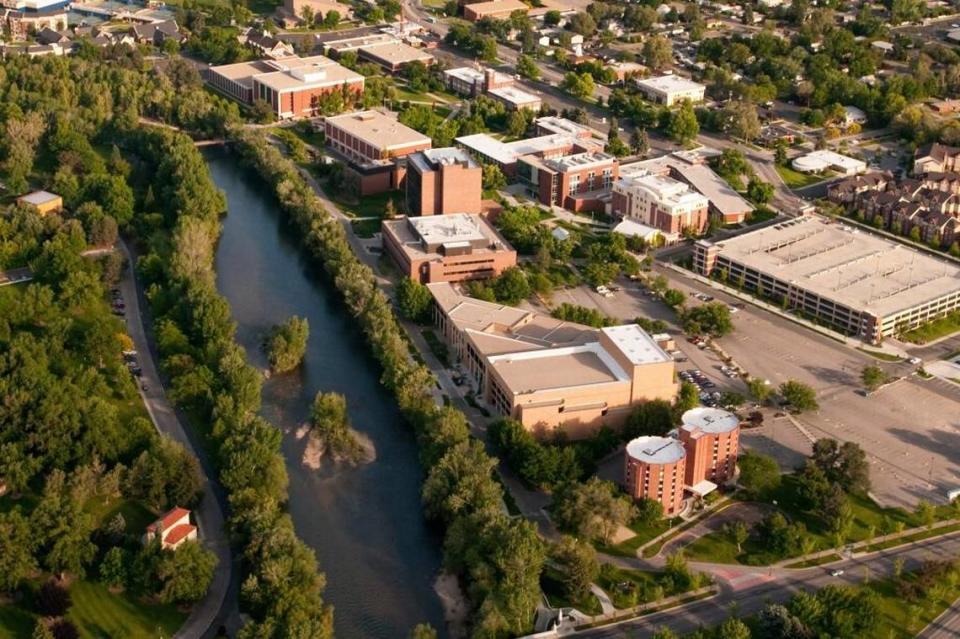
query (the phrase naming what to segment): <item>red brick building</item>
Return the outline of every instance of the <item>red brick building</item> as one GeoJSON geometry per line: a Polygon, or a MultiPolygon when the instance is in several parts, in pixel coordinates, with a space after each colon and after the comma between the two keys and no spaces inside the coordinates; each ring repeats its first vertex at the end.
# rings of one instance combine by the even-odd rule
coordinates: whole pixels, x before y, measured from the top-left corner
{"type": "Polygon", "coordinates": [[[517,160],[517,174],[530,193],[543,204],[560,206],[573,211],[603,211],[605,202],[610,196],[612,184],[619,178],[619,163],[616,157],[603,152],[591,151],[550,159],[534,155],[523,156],[517,160]]]}
{"type": "Polygon", "coordinates": [[[657,501],[663,506],[664,515],[673,516],[682,510],[687,462],[685,449],[681,442],[669,437],[645,436],[634,439],[627,444],[625,457],[624,484],[629,494],[635,499],[647,498],[657,501]]]}
{"type": "Polygon", "coordinates": [[[699,407],[686,411],[683,415],[679,435],[687,456],[685,483],[692,488],[704,480],[720,485],[731,482],[736,472],[736,463],[739,451],[739,442],[740,420],[736,415],[727,411],[715,408],[699,407]]]}
{"type": "Polygon", "coordinates": [[[341,155],[348,161],[350,167],[359,177],[360,195],[371,195],[400,187],[405,177],[405,166],[398,165],[395,160],[432,147],[432,139],[398,122],[395,114],[369,110],[325,118],[324,128],[327,146],[341,155]]]}
{"type": "Polygon", "coordinates": [[[451,148],[431,149],[408,155],[405,181],[406,201],[406,212],[412,216],[443,215],[457,213],[477,214],[481,212],[482,180],[482,169],[463,149],[451,148]]]}
{"type": "Polygon", "coordinates": [[[478,215],[456,214],[452,215],[385,220],[382,224],[383,249],[406,275],[422,283],[453,282],[494,277],[517,263],[517,253],[485,219],[478,215]]]}
{"type": "Polygon", "coordinates": [[[203,72],[208,85],[243,103],[253,104],[256,99],[269,103],[278,118],[312,116],[318,114],[323,97],[336,91],[341,92],[347,105],[359,98],[364,90],[364,77],[323,56],[295,57],[268,59],[211,67],[203,72]]]}

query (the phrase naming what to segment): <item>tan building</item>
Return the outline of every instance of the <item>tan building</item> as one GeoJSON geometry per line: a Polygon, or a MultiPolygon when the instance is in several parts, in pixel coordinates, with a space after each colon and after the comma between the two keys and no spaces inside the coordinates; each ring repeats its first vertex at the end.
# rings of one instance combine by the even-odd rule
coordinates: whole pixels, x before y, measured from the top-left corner
{"type": "Polygon", "coordinates": [[[527,14],[531,8],[527,5],[519,0],[493,0],[491,1],[468,4],[463,7],[464,11],[464,19],[475,22],[487,18],[502,20],[508,19],[514,11],[522,11],[527,14]]]}
{"type": "Polygon", "coordinates": [[[159,519],[147,526],[146,531],[142,539],[143,544],[146,545],[159,538],[162,550],[175,550],[187,541],[197,540],[197,527],[190,523],[191,511],[180,507],[176,507],[166,513],[159,519]]]}
{"type": "Polygon", "coordinates": [[[735,476],[739,445],[740,419],[734,414],[718,408],[698,407],[687,411],[682,416],[682,424],[679,430],[679,436],[687,456],[685,481],[695,494],[707,494],[717,485],[729,483],[735,476]]]}
{"type": "Polygon", "coordinates": [[[365,195],[380,193],[393,189],[399,188],[404,179],[405,168],[398,166],[394,160],[431,148],[432,139],[398,122],[394,113],[385,113],[374,109],[325,118],[324,126],[326,145],[345,157],[351,169],[359,176],[360,194],[365,195]]]}
{"type": "Polygon", "coordinates": [[[686,229],[698,234],[706,230],[709,222],[709,200],[687,184],[668,176],[642,171],[624,174],[613,184],[612,209],[613,213],[660,231],[668,241],[677,240],[686,229]]]}
{"type": "Polygon", "coordinates": [[[435,300],[435,320],[456,358],[463,363],[484,402],[497,413],[518,420],[528,429],[539,433],[559,429],[574,439],[588,437],[603,425],[618,429],[637,403],[657,399],[672,401],[676,396],[678,386],[674,379],[674,361],[653,339],[635,324],[598,329],[567,322],[526,310],[478,300],[462,295],[449,283],[428,285],[435,300]]]}
{"type": "Polygon", "coordinates": [[[353,10],[350,5],[329,0],[284,0],[283,4],[278,10],[278,16],[285,25],[296,25],[302,22],[305,11],[309,11],[313,15],[314,21],[324,18],[330,13],[335,11],[340,16],[341,20],[350,20],[353,16],[353,10]]]}
{"type": "Polygon", "coordinates": [[[395,73],[401,70],[403,66],[415,62],[420,62],[425,65],[431,65],[436,61],[433,55],[421,49],[416,48],[399,41],[395,41],[369,46],[359,47],[358,56],[363,59],[379,65],[390,73],[395,73]]]}
{"type": "Polygon", "coordinates": [[[463,149],[449,148],[423,150],[408,156],[405,182],[406,192],[406,212],[413,216],[445,215],[453,213],[477,214],[481,212],[482,180],[482,169],[463,149]]]}
{"type": "Polygon", "coordinates": [[[36,191],[17,198],[17,202],[33,209],[42,216],[52,213],[60,213],[63,209],[63,201],[61,196],[45,191],[36,191]]]}
{"type": "Polygon", "coordinates": [[[385,220],[382,224],[383,249],[407,276],[423,283],[453,282],[494,277],[517,263],[517,253],[484,218],[478,215],[457,214],[453,215],[385,220]]]}
{"type": "Polygon", "coordinates": [[[672,516],[681,511],[683,507],[685,476],[687,472],[688,464],[684,447],[678,440],[669,437],[643,436],[631,441],[626,445],[624,471],[624,485],[629,494],[635,499],[650,499],[661,503],[665,516],[672,516]]]}

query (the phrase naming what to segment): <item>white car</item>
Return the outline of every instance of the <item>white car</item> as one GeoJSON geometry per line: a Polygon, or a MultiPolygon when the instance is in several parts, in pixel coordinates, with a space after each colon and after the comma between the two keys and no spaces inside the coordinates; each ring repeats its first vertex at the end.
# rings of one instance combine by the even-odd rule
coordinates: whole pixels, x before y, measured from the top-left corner
{"type": "Polygon", "coordinates": [[[909,363],[913,365],[917,365],[921,364],[923,360],[921,358],[917,357],[910,357],[908,360],[909,363]]]}
{"type": "Polygon", "coordinates": [[[596,292],[601,295],[605,295],[611,291],[606,286],[602,285],[596,287],[596,292]]]}
{"type": "Polygon", "coordinates": [[[729,312],[730,314],[734,314],[738,312],[740,310],[739,309],[731,305],[728,305],[729,312]]]}
{"type": "Polygon", "coordinates": [[[833,577],[838,577],[843,575],[845,570],[841,569],[834,569],[830,571],[830,575],[833,577]]]}

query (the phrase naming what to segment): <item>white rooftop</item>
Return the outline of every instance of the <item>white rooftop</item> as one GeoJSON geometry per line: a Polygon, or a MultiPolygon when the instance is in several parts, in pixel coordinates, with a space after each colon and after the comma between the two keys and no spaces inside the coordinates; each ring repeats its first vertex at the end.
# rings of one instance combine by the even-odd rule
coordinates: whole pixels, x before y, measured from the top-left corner
{"type": "Polygon", "coordinates": [[[518,157],[568,145],[572,145],[577,142],[575,138],[566,134],[552,134],[528,139],[505,143],[485,133],[479,133],[456,138],[457,143],[479,154],[492,159],[501,164],[510,164],[515,163],[518,157]]]}
{"type": "Polygon", "coordinates": [[[740,422],[739,418],[734,414],[722,409],[705,407],[697,407],[684,412],[681,419],[683,429],[689,431],[699,430],[705,433],[716,434],[730,432],[739,426],[740,422]]]}
{"type": "Polygon", "coordinates": [[[665,94],[692,91],[705,90],[705,86],[689,79],[678,75],[670,74],[636,81],[638,85],[665,94]]]}
{"type": "Polygon", "coordinates": [[[25,202],[34,205],[41,205],[59,199],[60,196],[44,190],[39,190],[20,197],[19,201],[25,202]]]}
{"type": "Polygon", "coordinates": [[[484,78],[484,73],[476,68],[467,66],[444,70],[444,74],[460,79],[467,82],[471,82],[482,81],[484,78]]]}
{"type": "Polygon", "coordinates": [[[631,219],[624,219],[615,226],[612,231],[628,237],[639,237],[645,240],[650,241],[663,234],[660,230],[643,224],[631,219]]]}
{"type": "Polygon", "coordinates": [[[494,89],[490,89],[487,93],[504,101],[512,104],[521,106],[535,102],[539,103],[541,100],[538,96],[514,87],[509,86],[494,89]]]}
{"type": "Polygon", "coordinates": [[[626,451],[631,458],[650,464],[669,464],[677,462],[684,458],[685,452],[682,444],[677,440],[669,437],[649,436],[643,436],[632,440],[627,444],[626,451]]]}
{"type": "Polygon", "coordinates": [[[793,166],[798,170],[808,172],[821,171],[836,167],[845,172],[856,172],[865,171],[867,167],[866,163],[860,160],[853,158],[828,150],[817,150],[796,158],[792,162],[793,166]]]}
{"type": "Polygon", "coordinates": [[[486,237],[479,227],[475,216],[466,214],[443,215],[407,218],[409,222],[421,239],[428,244],[447,244],[461,242],[484,241],[486,237]]]}
{"type": "Polygon", "coordinates": [[[626,324],[618,326],[607,327],[600,329],[629,360],[633,365],[640,365],[674,360],[660,347],[652,337],[636,324],[626,324]]]}

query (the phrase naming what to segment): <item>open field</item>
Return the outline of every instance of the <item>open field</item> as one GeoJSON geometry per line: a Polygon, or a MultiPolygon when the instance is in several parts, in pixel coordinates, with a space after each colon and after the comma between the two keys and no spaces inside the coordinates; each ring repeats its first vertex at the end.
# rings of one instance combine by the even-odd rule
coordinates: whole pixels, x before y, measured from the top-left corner
{"type": "Polygon", "coordinates": [[[792,189],[802,188],[823,181],[830,176],[825,176],[801,173],[787,166],[783,166],[777,165],[776,170],[787,186],[792,189]]]}

